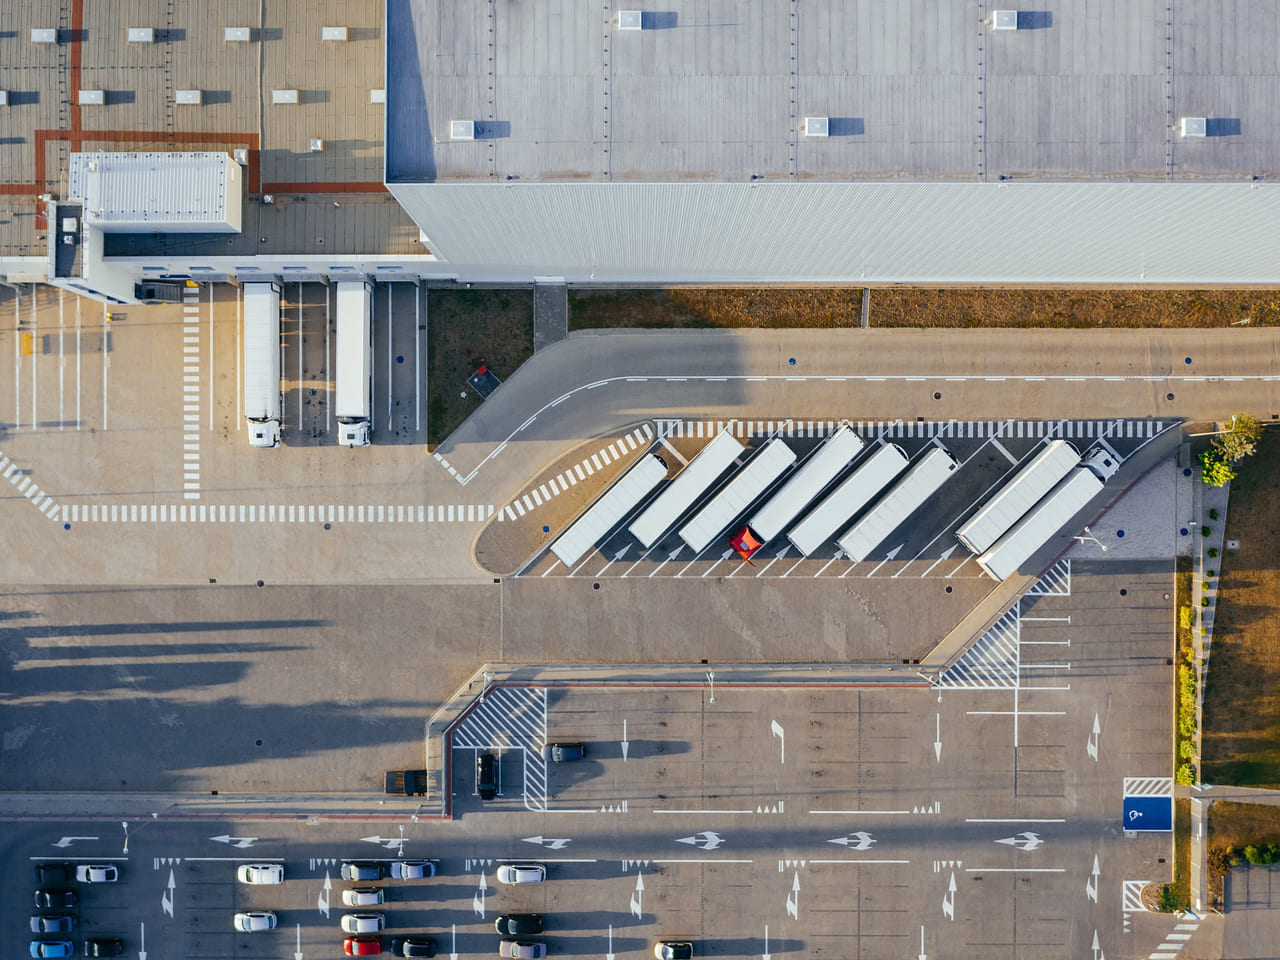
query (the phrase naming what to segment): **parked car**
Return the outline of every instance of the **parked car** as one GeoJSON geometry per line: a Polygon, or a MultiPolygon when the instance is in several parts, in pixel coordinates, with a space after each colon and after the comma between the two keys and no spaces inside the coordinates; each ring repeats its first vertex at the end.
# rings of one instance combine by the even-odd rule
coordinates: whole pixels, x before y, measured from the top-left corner
{"type": "Polygon", "coordinates": [[[414,938],[392,939],[391,944],[391,954],[397,957],[414,958],[430,958],[435,956],[437,951],[436,940],[426,937],[412,937],[414,938]]]}
{"type": "Polygon", "coordinates": [[[35,871],[36,881],[39,886],[52,886],[71,882],[74,878],[74,869],[70,864],[62,863],[42,863],[37,865],[35,871]]]}
{"type": "Polygon", "coordinates": [[[345,906],[374,906],[384,903],[384,893],[382,888],[347,888],[342,891],[342,901],[345,906]]]}
{"type": "Polygon", "coordinates": [[[478,794],[482,800],[487,801],[495,798],[497,790],[497,780],[495,759],[493,755],[488,753],[477,754],[476,771],[476,785],[478,794]]]}
{"type": "Polygon", "coordinates": [[[115,957],[122,956],[124,952],[124,945],[122,940],[118,938],[89,938],[83,941],[82,948],[85,957],[115,957]]]}
{"type": "Polygon", "coordinates": [[[436,875],[435,864],[427,860],[408,860],[406,861],[395,861],[390,864],[390,872],[393,879],[405,880],[431,878],[436,875]]]}
{"type": "Polygon", "coordinates": [[[527,914],[511,914],[499,916],[495,922],[495,929],[500,935],[507,936],[531,935],[542,934],[544,927],[544,918],[542,914],[531,913],[527,914]]]}
{"type": "Polygon", "coordinates": [[[82,864],[76,867],[76,880],[83,883],[104,883],[117,882],[119,878],[119,870],[117,866],[110,864],[82,864]]]}
{"type": "Polygon", "coordinates": [[[544,866],[540,864],[500,864],[497,869],[497,880],[501,883],[509,885],[527,883],[535,883],[545,881],[546,871],[544,866]]]}
{"type": "Polygon", "coordinates": [[[379,955],[381,951],[381,937],[351,937],[344,939],[343,945],[344,953],[348,956],[364,956],[379,955]]]}
{"type": "Polygon", "coordinates": [[[39,889],[35,891],[34,900],[35,906],[39,909],[47,909],[70,908],[75,906],[78,898],[75,890],[63,889],[39,889]]]}
{"type": "Polygon", "coordinates": [[[235,929],[244,932],[263,932],[275,929],[277,922],[277,918],[274,912],[268,911],[249,911],[245,912],[239,912],[234,915],[233,925],[235,929]]]}
{"type": "Polygon", "coordinates": [[[550,756],[553,762],[557,763],[581,760],[585,757],[585,747],[583,743],[554,743],[550,745],[550,756]]]}
{"type": "Polygon", "coordinates": [[[242,883],[258,885],[274,885],[284,883],[284,866],[280,863],[254,863],[241,865],[237,871],[237,879],[242,883]]]}
{"type": "Polygon", "coordinates": [[[546,957],[546,948],[544,943],[533,941],[504,940],[500,941],[499,950],[499,956],[506,958],[518,958],[518,960],[539,960],[546,957]]]}
{"type": "Polygon", "coordinates": [[[692,943],[684,941],[663,941],[656,942],[653,953],[656,960],[693,960],[693,948],[692,943]]]}
{"type": "Polygon", "coordinates": [[[356,914],[344,914],[341,919],[341,927],[344,932],[356,934],[380,932],[385,927],[384,916],[379,913],[360,913],[356,914]]]}
{"type": "Polygon", "coordinates": [[[75,924],[74,917],[67,915],[43,915],[30,917],[30,932],[43,934],[71,932],[75,924]]]}
{"type": "Polygon", "coordinates": [[[31,941],[28,954],[33,958],[68,958],[74,956],[74,944],[68,940],[46,940],[42,941],[31,941]]]}
{"type": "Polygon", "coordinates": [[[385,875],[385,868],[382,863],[374,861],[344,861],[341,865],[340,872],[342,879],[350,881],[374,881],[383,879],[385,875]]]}

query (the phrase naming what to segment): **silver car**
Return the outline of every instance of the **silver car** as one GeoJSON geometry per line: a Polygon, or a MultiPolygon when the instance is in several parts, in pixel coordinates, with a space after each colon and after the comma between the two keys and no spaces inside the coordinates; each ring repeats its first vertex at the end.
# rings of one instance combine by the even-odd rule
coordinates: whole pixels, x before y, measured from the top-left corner
{"type": "Polygon", "coordinates": [[[405,880],[431,878],[435,876],[436,872],[435,865],[429,860],[409,860],[407,861],[395,861],[391,863],[390,868],[391,878],[405,880]]]}
{"type": "Polygon", "coordinates": [[[354,914],[344,914],[341,919],[341,929],[345,932],[351,934],[359,934],[376,933],[382,931],[385,925],[384,916],[379,913],[358,913],[354,914]]]}
{"type": "Polygon", "coordinates": [[[119,878],[119,870],[115,865],[107,864],[82,864],[76,867],[76,880],[83,883],[99,883],[116,882],[119,878]]]}
{"type": "Polygon", "coordinates": [[[243,932],[263,932],[275,929],[277,922],[277,918],[274,912],[268,911],[247,911],[234,914],[233,925],[236,930],[243,932]]]}
{"type": "Polygon", "coordinates": [[[237,870],[237,879],[242,883],[258,885],[272,885],[284,883],[284,868],[282,863],[255,863],[241,865],[237,870]]]}
{"type": "Polygon", "coordinates": [[[541,960],[546,957],[546,948],[543,943],[534,941],[501,940],[499,947],[499,956],[506,958],[517,958],[517,960],[541,960]]]}
{"type": "Polygon", "coordinates": [[[342,891],[342,901],[344,905],[353,907],[381,905],[384,901],[384,893],[382,889],[369,887],[370,888],[347,888],[342,891]]]}
{"type": "Polygon", "coordinates": [[[502,864],[498,866],[496,875],[499,882],[506,885],[543,882],[547,874],[545,868],[542,864],[502,864]]]}

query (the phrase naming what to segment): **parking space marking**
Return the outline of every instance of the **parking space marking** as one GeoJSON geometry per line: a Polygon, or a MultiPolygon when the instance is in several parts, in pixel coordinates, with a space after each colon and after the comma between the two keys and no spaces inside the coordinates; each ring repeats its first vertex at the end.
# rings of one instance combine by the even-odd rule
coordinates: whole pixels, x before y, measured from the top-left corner
{"type": "Polygon", "coordinates": [[[47,515],[59,522],[172,523],[314,523],[331,524],[338,523],[421,524],[481,522],[495,514],[493,505],[461,504],[437,505],[383,505],[311,504],[307,505],[243,504],[108,504],[61,504],[57,510],[50,499],[47,515]]]}
{"type": "Polygon", "coordinates": [[[56,520],[57,505],[53,498],[35,483],[27,472],[0,451],[0,476],[9,481],[25,499],[47,517],[56,520]]]}
{"type": "Polygon", "coordinates": [[[1017,689],[1020,664],[1019,639],[1020,602],[1016,603],[949,668],[940,675],[933,685],[937,688],[976,690],[981,689],[1017,689]]]}
{"type": "Polygon", "coordinates": [[[522,793],[525,805],[530,810],[547,811],[547,765],[546,754],[547,700],[545,688],[496,686],[489,689],[450,733],[450,746],[455,749],[502,749],[522,751],[524,768],[522,793]]]}

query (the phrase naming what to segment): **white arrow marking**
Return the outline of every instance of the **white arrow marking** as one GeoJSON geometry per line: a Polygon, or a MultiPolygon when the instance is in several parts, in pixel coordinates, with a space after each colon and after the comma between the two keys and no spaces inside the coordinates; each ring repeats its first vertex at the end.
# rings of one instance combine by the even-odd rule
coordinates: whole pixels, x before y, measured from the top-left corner
{"type": "Polygon", "coordinates": [[[1021,850],[1030,851],[1037,849],[1043,842],[1036,833],[1028,832],[1024,832],[1014,837],[999,839],[993,842],[1009,845],[1016,847],[1021,850]]]}
{"type": "Polygon", "coordinates": [[[604,574],[614,563],[619,561],[623,558],[630,548],[628,545],[619,550],[610,561],[608,561],[605,565],[596,575],[598,577],[604,574]]]}
{"type": "Polygon", "coordinates": [[[296,945],[294,955],[295,960],[302,960],[303,957],[303,953],[301,949],[300,936],[300,923],[296,925],[296,945]]]}
{"type": "Polygon", "coordinates": [[[606,960],[614,960],[615,956],[613,949],[613,939],[612,924],[608,924],[608,949],[606,955],[606,960]]]}
{"type": "Polygon", "coordinates": [[[942,904],[943,914],[949,919],[954,921],[954,907],[956,888],[957,890],[954,871],[952,871],[950,877],[948,888],[942,904]]]}
{"type": "Polygon", "coordinates": [[[364,842],[369,842],[383,846],[388,850],[397,848],[404,843],[404,838],[384,838],[376,835],[374,836],[359,838],[364,842]]]}
{"type": "Polygon", "coordinates": [[[545,846],[552,850],[559,850],[564,848],[571,840],[567,838],[544,838],[540,836],[522,838],[524,842],[529,842],[545,846]]]}
{"type": "Polygon", "coordinates": [[[724,842],[720,836],[713,831],[702,831],[697,834],[687,837],[677,839],[676,842],[679,842],[697,846],[706,851],[714,850],[724,842]]]}
{"type": "Polygon", "coordinates": [[[1099,756],[1099,747],[1100,725],[1098,714],[1096,712],[1092,730],[1086,745],[1086,749],[1089,756],[1097,763],[1099,756]]]}
{"type": "Polygon", "coordinates": [[[174,890],[176,886],[176,882],[173,870],[171,869],[166,892],[162,894],[162,909],[165,914],[170,917],[174,917],[174,890]]]}
{"type": "Polygon", "coordinates": [[[1099,856],[1095,854],[1092,871],[1092,879],[1086,882],[1086,895],[1092,902],[1097,903],[1100,872],[1099,856]]]}
{"type": "Polygon", "coordinates": [[[771,720],[771,728],[772,734],[780,739],[780,763],[785,764],[785,736],[783,727],[775,720],[771,720]]]}
{"type": "Polygon", "coordinates": [[[926,576],[939,564],[950,557],[959,544],[954,544],[928,567],[921,575],[922,578],[926,576]]]}
{"type": "Polygon", "coordinates": [[[669,553],[665,560],[661,560],[648,576],[652,578],[666,565],[675,559],[682,550],[678,547],[669,553]]]}
{"type": "Polygon", "coordinates": [[[925,951],[924,939],[925,933],[923,924],[921,927],[921,945],[918,960],[927,960],[927,955],[925,951]]]}
{"type": "Polygon", "coordinates": [[[870,835],[862,831],[858,831],[848,836],[831,839],[828,842],[841,845],[856,851],[864,851],[876,842],[870,835]]]}
{"type": "Polygon", "coordinates": [[[481,872],[477,892],[473,898],[473,909],[475,913],[483,919],[485,916],[485,896],[487,889],[485,874],[481,872]]]}
{"type": "Polygon", "coordinates": [[[843,550],[835,550],[835,552],[831,560],[827,561],[813,576],[816,578],[821,576],[826,570],[829,567],[843,556],[843,550]]]}
{"type": "Polygon", "coordinates": [[[456,924],[451,924],[451,945],[450,956],[451,960],[457,960],[456,941],[456,924]]]}
{"type": "Polygon", "coordinates": [[[100,837],[76,836],[62,836],[59,841],[52,842],[51,845],[64,849],[74,842],[83,840],[90,841],[96,841],[100,837]]]}
{"type": "Polygon", "coordinates": [[[936,730],[934,746],[935,754],[935,762],[940,762],[940,755],[942,747],[940,736],[940,713],[936,715],[936,730]]]}
{"type": "Polygon", "coordinates": [[[1092,949],[1094,960],[1105,960],[1105,956],[1100,948],[1097,931],[1095,930],[1092,943],[1092,949]]]}
{"type": "Polygon", "coordinates": [[[642,918],[642,904],[644,887],[642,875],[638,871],[635,892],[630,901],[630,907],[632,914],[638,918],[642,918]]]}
{"type": "Polygon", "coordinates": [[[317,900],[317,907],[319,911],[325,918],[329,918],[330,900],[329,893],[332,888],[331,876],[326,868],[324,884],[317,900]]]}
{"type": "Polygon", "coordinates": [[[764,928],[764,950],[762,954],[762,960],[771,960],[771,955],[769,951],[768,938],[768,925],[766,924],[764,928]]]}
{"type": "Polygon", "coordinates": [[[794,919],[798,918],[798,894],[800,889],[800,885],[798,877],[798,871],[795,871],[791,891],[788,895],[786,903],[786,909],[789,916],[794,919]]]}
{"type": "Polygon", "coordinates": [[[624,718],[624,723],[623,736],[620,742],[621,746],[622,755],[625,763],[627,760],[630,743],[627,737],[627,722],[624,718]]]}
{"type": "Polygon", "coordinates": [[[720,557],[710,568],[701,575],[703,579],[716,569],[716,567],[735,552],[731,549],[727,549],[720,557]]]}
{"type": "Polygon", "coordinates": [[[147,953],[145,947],[145,923],[140,923],[140,945],[138,954],[139,960],[146,960],[147,953]]]}
{"type": "Polygon", "coordinates": [[[209,838],[213,841],[231,845],[242,849],[250,847],[258,838],[254,837],[236,837],[228,835],[220,835],[209,838]]]}
{"type": "Polygon", "coordinates": [[[887,553],[885,558],[870,571],[866,576],[870,578],[886,563],[896,558],[904,545],[905,544],[901,544],[887,553]]]}

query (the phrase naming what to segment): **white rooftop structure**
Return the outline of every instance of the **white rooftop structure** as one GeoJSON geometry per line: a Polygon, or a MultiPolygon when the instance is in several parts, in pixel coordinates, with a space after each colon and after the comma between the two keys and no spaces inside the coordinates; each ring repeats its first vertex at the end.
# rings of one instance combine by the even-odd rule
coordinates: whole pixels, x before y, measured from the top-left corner
{"type": "Polygon", "coordinates": [[[70,157],[68,198],[84,204],[84,222],[105,232],[240,233],[242,218],[242,172],[240,166],[224,152],[163,153],[159,152],[112,153],[73,153],[70,157]]]}

